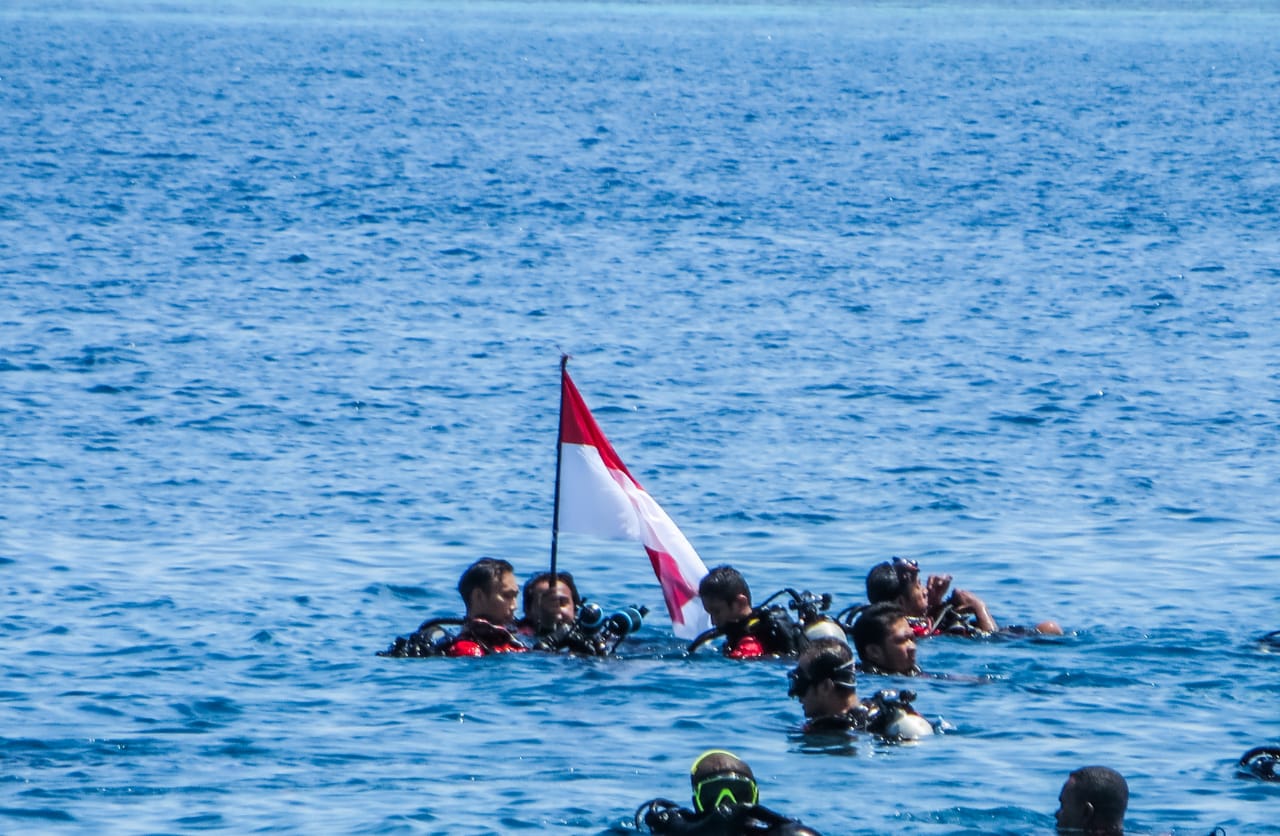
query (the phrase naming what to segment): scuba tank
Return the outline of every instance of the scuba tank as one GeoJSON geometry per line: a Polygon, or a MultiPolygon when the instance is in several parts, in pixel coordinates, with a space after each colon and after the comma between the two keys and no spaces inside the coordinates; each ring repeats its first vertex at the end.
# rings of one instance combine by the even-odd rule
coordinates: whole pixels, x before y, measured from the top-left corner
{"type": "Polygon", "coordinates": [[[914,740],[933,735],[934,731],[932,726],[911,704],[915,698],[915,693],[908,690],[899,691],[881,690],[876,693],[867,704],[869,711],[867,729],[888,738],[902,741],[914,740]]]}

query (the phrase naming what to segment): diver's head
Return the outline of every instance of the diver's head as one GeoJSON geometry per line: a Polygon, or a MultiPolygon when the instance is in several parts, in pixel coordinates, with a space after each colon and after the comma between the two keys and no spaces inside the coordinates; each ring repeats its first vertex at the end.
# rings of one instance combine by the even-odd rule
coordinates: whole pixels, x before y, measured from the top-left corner
{"type": "Polygon", "coordinates": [[[856,679],[853,655],[846,641],[825,637],[814,642],[800,655],[796,668],[789,673],[790,686],[787,694],[799,700],[805,715],[809,719],[837,715],[850,710],[857,704],[856,679]]]}
{"type": "Polygon", "coordinates": [[[758,789],[751,768],[743,761],[733,754],[723,750],[709,750],[695,759],[691,768],[691,779],[694,809],[699,812],[710,812],[724,805],[739,804],[756,804],[758,800],[758,789]]]}
{"type": "Polygon", "coordinates": [[[723,565],[711,570],[699,583],[699,594],[703,608],[709,615],[714,626],[723,627],[748,617],[752,610],[750,590],[742,574],[731,566],[723,565]]]}
{"type": "Polygon", "coordinates": [[[884,561],[872,567],[866,578],[866,592],[868,601],[872,604],[884,602],[896,602],[900,594],[901,588],[899,577],[897,572],[889,561],[884,561]]]}
{"type": "Polygon", "coordinates": [[[893,560],[879,563],[871,569],[866,578],[866,588],[868,600],[872,604],[887,602],[896,603],[910,616],[923,616],[927,610],[927,596],[924,587],[919,580],[919,567],[917,561],[894,556],[893,560]]]}
{"type": "Polygon", "coordinates": [[[482,557],[466,569],[459,580],[458,590],[464,602],[467,618],[481,618],[495,624],[506,625],[513,621],[520,589],[515,578],[513,566],[506,560],[482,557]]]}
{"type": "Polygon", "coordinates": [[[885,602],[874,605],[861,613],[853,626],[853,636],[859,659],[867,666],[884,673],[910,675],[917,674],[915,636],[904,611],[895,604],[885,602]]]}
{"type": "Polygon", "coordinates": [[[1060,792],[1058,810],[1054,813],[1059,833],[1083,833],[1092,836],[1116,836],[1123,833],[1123,820],[1128,800],[1128,789],[1126,780],[1115,770],[1101,766],[1090,766],[1075,770],[1069,775],[1060,792]]]}
{"type": "Polygon", "coordinates": [[[1257,778],[1268,781],[1280,781],[1280,747],[1272,746],[1259,746],[1251,749],[1242,756],[1238,763],[1239,770],[1257,778]]]}
{"type": "Polygon", "coordinates": [[[522,604],[525,621],[535,630],[551,629],[557,624],[572,622],[582,601],[571,573],[557,573],[555,589],[551,590],[551,572],[543,572],[531,578],[523,587],[522,604]]]}

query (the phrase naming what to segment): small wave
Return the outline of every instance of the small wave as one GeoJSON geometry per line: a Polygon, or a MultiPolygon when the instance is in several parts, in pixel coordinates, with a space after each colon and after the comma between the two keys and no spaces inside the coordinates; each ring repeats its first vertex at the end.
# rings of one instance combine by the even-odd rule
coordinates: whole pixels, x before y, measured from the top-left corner
{"type": "Polygon", "coordinates": [[[1040,416],[1020,414],[997,414],[992,416],[992,420],[1016,425],[1035,426],[1039,426],[1045,423],[1046,419],[1040,416]]]}
{"type": "Polygon", "coordinates": [[[0,816],[30,820],[73,822],[77,820],[72,815],[62,810],[42,809],[31,809],[4,807],[0,809],[0,816]]]}
{"type": "Polygon", "coordinates": [[[898,392],[890,392],[888,396],[892,399],[903,403],[914,404],[925,403],[940,399],[939,393],[916,393],[898,392]]]}
{"type": "MultiPolygon", "coordinates": [[[[168,644],[141,644],[110,650],[101,650],[97,652],[99,656],[114,657],[132,656],[142,654],[159,654],[173,651],[176,646],[168,644]]],[[[116,613],[105,613],[102,615],[113,615],[116,613]]]]}
{"type": "Polygon", "coordinates": [[[137,159],[147,160],[188,162],[199,159],[198,155],[191,153],[146,152],[137,155],[137,159]]]}
{"type": "Polygon", "coordinates": [[[182,817],[175,820],[175,823],[186,829],[221,829],[226,826],[226,821],[222,815],[217,813],[202,814],[182,817]]]}
{"type": "Polygon", "coordinates": [[[766,513],[759,514],[760,521],[771,522],[828,523],[840,521],[839,517],[829,514],[814,512],[794,512],[766,513]]]}

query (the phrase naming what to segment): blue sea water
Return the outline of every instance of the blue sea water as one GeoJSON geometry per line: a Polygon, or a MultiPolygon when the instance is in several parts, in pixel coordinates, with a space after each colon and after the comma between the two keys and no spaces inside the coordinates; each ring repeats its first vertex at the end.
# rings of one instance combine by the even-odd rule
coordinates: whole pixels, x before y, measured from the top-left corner
{"type": "MultiPolygon", "coordinates": [[[[1280,627],[1280,327],[1280,8],[1265,2],[438,3],[368,2],[227,3],[10,0],[0,11],[0,569],[7,605],[0,620],[0,832],[628,833],[635,808],[655,795],[684,800],[690,760],[711,746],[740,753],[761,777],[762,800],[830,834],[1047,834],[1065,774],[1089,762],[1112,765],[1129,778],[1131,833],[1278,833],[1280,788],[1238,778],[1233,763],[1248,747],[1277,741],[1278,656],[1258,636],[1280,627]],[[390,660],[374,654],[428,616],[457,613],[456,575],[478,555],[504,556],[527,575],[548,561],[560,352],[618,452],[711,564],[740,566],[759,598],[786,585],[859,601],[868,567],[898,553],[982,595],[1002,623],[1062,622],[1062,639],[928,642],[919,653],[930,679],[861,678],[861,691],[909,684],[946,733],[916,745],[804,740],[781,663],[735,664],[708,652],[686,657],[658,611],[616,659],[390,660]]],[[[561,536],[560,563],[603,605],[662,604],[646,560],[634,545],[561,536]]]]}

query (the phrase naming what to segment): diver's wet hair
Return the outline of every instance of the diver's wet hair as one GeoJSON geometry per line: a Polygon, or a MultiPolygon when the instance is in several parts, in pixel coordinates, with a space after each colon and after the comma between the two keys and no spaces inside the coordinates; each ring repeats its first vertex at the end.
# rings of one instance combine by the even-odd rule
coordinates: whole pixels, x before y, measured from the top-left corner
{"type": "Polygon", "coordinates": [[[457,587],[465,605],[469,605],[472,592],[478,589],[488,590],[498,583],[505,574],[514,574],[514,567],[506,560],[491,558],[481,558],[469,566],[462,574],[457,587]]]}
{"type": "Polygon", "coordinates": [[[856,691],[856,675],[852,652],[845,640],[833,638],[823,638],[815,641],[801,654],[796,667],[789,674],[790,685],[788,695],[792,697],[802,697],[811,687],[829,679],[841,690],[856,691]]]}
{"type": "Polygon", "coordinates": [[[1093,806],[1095,816],[1103,825],[1117,825],[1122,823],[1127,807],[1129,792],[1127,783],[1121,774],[1113,769],[1103,766],[1087,766],[1071,772],[1068,780],[1073,782],[1077,798],[1082,802],[1087,802],[1093,806]]]}
{"type": "MultiPolygon", "coordinates": [[[[546,584],[548,592],[553,589],[550,572],[542,572],[529,579],[524,585],[522,591],[522,608],[527,615],[534,602],[533,597],[535,587],[540,584],[546,584]]],[[[566,572],[556,572],[556,579],[558,583],[562,583],[568,587],[575,608],[581,606],[582,600],[572,575],[566,572]]]]}
{"type": "Polygon", "coordinates": [[[722,565],[711,570],[701,581],[699,585],[699,595],[704,599],[711,599],[721,601],[730,601],[740,594],[745,596],[749,603],[751,599],[751,594],[745,579],[739,571],[728,565],[722,565]]]}
{"type": "Polygon", "coordinates": [[[886,561],[876,565],[871,569],[866,578],[866,592],[868,601],[873,604],[898,600],[901,590],[901,585],[898,574],[890,562],[886,561]]]}
{"type": "Polygon", "coordinates": [[[917,561],[894,556],[891,561],[886,561],[876,565],[869,572],[866,578],[866,589],[868,601],[872,604],[897,600],[918,582],[919,568],[917,561]]]}

